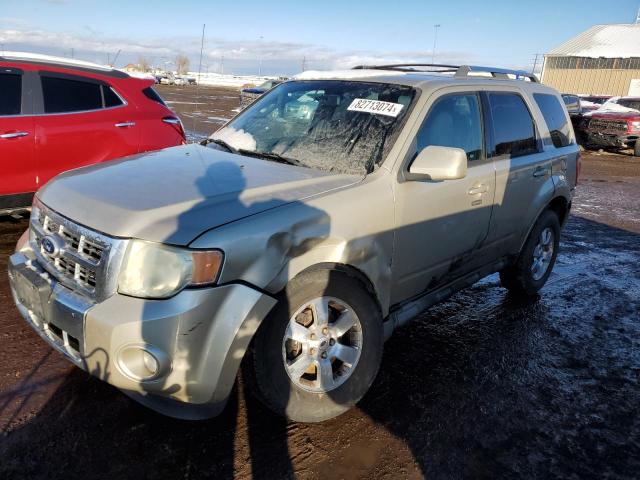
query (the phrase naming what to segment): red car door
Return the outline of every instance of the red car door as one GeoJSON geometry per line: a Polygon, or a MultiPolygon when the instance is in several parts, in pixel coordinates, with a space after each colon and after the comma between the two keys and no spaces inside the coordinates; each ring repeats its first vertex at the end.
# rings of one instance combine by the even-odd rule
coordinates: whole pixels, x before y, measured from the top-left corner
{"type": "Polygon", "coordinates": [[[6,208],[26,206],[30,205],[30,193],[36,191],[36,172],[34,158],[34,121],[33,116],[26,114],[23,108],[28,102],[22,100],[23,85],[23,73],[20,69],[0,67],[0,166],[2,174],[0,176],[0,209],[6,208]]]}
{"type": "Polygon", "coordinates": [[[58,174],[64,171],[133,154],[138,153],[140,136],[135,120],[136,108],[126,103],[106,82],[88,77],[42,71],[40,75],[42,90],[42,106],[43,114],[35,117],[36,140],[35,145],[36,160],[40,186],[58,174]]]}

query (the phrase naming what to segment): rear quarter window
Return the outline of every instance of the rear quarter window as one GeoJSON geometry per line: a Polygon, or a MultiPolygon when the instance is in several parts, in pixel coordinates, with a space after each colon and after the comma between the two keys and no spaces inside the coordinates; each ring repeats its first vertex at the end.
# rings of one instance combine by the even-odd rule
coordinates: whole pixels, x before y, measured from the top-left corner
{"type": "Polygon", "coordinates": [[[22,75],[10,73],[0,73],[0,115],[19,115],[21,112],[22,75]]]}
{"type": "Polygon", "coordinates": [[[166,106],[166,104],[164,101],[156,91],[152,87],[148,87],[144,89],[143,88],[142,93],[149,99],[161,104],[161,105],[166,106]]]}
{"type": "Polygon", "coordinates": [[[533,97],[541,111],[550,133],[551,138],[553,145],[557,148],[568,146],[572,143],[571,136],[571,129],[563,107],[558,100],[556,96],[549,94],[544,94],[534,93],[533,97]]]}

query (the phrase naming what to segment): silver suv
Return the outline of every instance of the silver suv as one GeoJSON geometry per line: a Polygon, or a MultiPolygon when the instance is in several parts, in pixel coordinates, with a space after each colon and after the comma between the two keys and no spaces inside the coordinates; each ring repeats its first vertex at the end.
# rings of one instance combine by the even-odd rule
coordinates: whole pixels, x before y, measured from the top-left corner
{"type": "Polygon", "coordinates": [[[275,87],[201,145],[181,146],[63,173],[45,186],[35,198],[29,227],[10,260],[9,274],[16,305],[26,320],[49,343],[79,366],[159,412],[182,418],[206,418],[222,411],[242,364],[248,383],[270,408],[297,421],[316,422],[337,416],[362,399],[377,375],[385,337],[424,309],[496,271],[504,286],[514,294],[535,295],[550,276],[558,251],[560,230],[568,215],[579,168],[578,148],[561,96],[524,72],[463,66],[394,65],[340,72],[309,73],[275,87]]]}

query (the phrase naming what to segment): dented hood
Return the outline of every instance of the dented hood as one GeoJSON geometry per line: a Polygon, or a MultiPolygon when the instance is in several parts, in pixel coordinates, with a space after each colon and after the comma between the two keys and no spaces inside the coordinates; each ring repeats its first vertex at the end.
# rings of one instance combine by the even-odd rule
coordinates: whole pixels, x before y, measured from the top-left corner
{"type": "Polygon", "coordinates": [[[76,222],[111,236],[142,239],[185,246],[202,233],[218,226],[315,195],[359,182],[361,177],[349,175],[336,175],[255,158],[237,155],[197,145],[187,145],[139,155],[111,162],[73,170],[60,175],[47,184],[38,194],[41,201],[49,207],[76,222]]]}

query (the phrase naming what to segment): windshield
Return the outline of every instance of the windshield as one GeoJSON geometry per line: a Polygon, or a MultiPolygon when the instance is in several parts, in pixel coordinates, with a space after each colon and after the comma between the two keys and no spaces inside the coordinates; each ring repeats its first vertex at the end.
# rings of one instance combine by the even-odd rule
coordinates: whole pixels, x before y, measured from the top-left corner
{"type": "Polygon", "coordinates": [[[619,99],[617,103],[622,106],[628,108],[640,111],[640,99],[619,99]]]}
{"type": "Polygon", "coordinates": [[[406,86],[352,81],[318,80],[308,81],[286,82],[273,89],[223,128],[215,133],[211,138],[226,143],[230,148],[289,159],[293,164],[329,172],[353,174],[367,174],[382,162],[397,137],[415,94],[415,89],[406,86]]]}
{"type": "Polygon", "coordinates": [[[589,96],[580,97],[582,98],[582,100],[597,104],[602,104],[606,102],[610,97],[589,96]]]}

